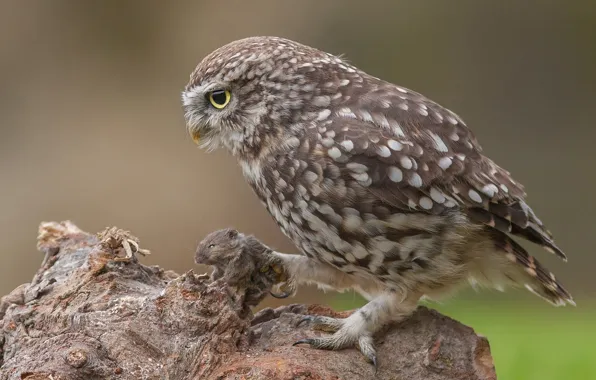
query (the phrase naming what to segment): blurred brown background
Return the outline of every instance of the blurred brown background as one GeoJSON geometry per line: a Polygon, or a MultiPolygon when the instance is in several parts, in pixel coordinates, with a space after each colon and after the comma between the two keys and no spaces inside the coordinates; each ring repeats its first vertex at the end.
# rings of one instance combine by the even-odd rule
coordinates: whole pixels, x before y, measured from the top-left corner
{"type": "MultiPolygon", "coordinates": [[[[369,73],[418,91],[459,113],[476,133],[487,154],[527,186],[530,203],[571,258],[567,265],[537,248],[523,243],[557,273],[577,299],[596,295],[594,242],[596,205],[596,1],[477,2],[473,0],[447,1],[195,1],[1,1],[0,9],[0,295],[31,279],[43,256],[35,251],[37,228],[41,221],[70,219],[84,230],[95,232],[112,225],[131,230],[154,255],[141,261],[182,272],[194,267],[193,254],[196,243],[211,230],[231,226],[255,234],[271,246],[288,252],[294,250],[245,184],[234,160],[224,152],[207,154],[197,149],[186,134],[179,95],[196,63],[210,51],[230,41],[253,35],[280,35],[344,56],[369,73]]],[[[315,298],[315,293],[304,291],[292,302],[315,298]]]]}

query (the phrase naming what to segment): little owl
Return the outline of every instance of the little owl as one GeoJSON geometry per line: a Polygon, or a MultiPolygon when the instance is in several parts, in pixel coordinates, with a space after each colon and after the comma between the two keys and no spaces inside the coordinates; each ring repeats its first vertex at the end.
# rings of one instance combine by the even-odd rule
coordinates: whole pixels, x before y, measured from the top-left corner
{"type": "Polygon", "coordinates": [[[418,93],[367,74],[337,56],[279,37],[253,37],[232,42],[207,55],[196,67],[182,96],[188,130],[195,142],[210,150],[223,146],[238,160],[245,178],[284,233],[300,249],[301,255],[276,252],[295,283],[312,283],[339,291],[353,289],[363,295],[369,302],[345,319],[306,315],[305,320],[334,334],[328,336],[297,341],[322,349],[340,349],[354,345],[376,366],[373,334],[386,324],[406,319],[416,308],[420,298],[436,299],[451,293],[466,283],[501,288],[520,285],[556,305],[573,304],[572,297],[546,268],[512,239],[512,235],[529,240],[566,259],[543,224],[526,202],[524,187],[484,154],[475,136],[458,115],[418,93]]]}

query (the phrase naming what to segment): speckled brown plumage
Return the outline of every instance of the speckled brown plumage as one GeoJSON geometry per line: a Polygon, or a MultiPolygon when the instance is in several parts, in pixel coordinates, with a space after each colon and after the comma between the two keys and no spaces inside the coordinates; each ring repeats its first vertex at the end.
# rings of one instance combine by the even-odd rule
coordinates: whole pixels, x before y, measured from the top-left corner
{"type": "Polygon", "coordinates": [[[285,255],[286,259],[294,262],[297,281],[318,283],[336,288],[355,288],[371,301],[360,312],[372,314],[372,323],[351,321],[351,330],[339,323],[333,341],[315,342],[315,346],[333,348],[357,342],[365,334],[358,330],[375,331],[379,324],[404,317],[412,310],[420,297],[436,298],[456,288],[466,281],[499,288],[506,285],[522,285],[555,304],[573,303],[571,296],[554,277],[509,236],[514,235],[538,244],[565,259],[564,253],[555,244],[551,235],[526,202],[524,187],[505,170],[486,157],[474,135],[459,116],[418,93],[372,76],[337,57],[290,40],[274,37],[254,37],[232,42],[214,51],[199,63],[182,95],[189,132],[207,149],[224,147],[237,157],[246,179],[283,231],[306,257],[299,259],[285,255]],[[231,95],[229,103],[221,110],[210,104],[207,95],[214,90],[228,90],[231,95]]]}

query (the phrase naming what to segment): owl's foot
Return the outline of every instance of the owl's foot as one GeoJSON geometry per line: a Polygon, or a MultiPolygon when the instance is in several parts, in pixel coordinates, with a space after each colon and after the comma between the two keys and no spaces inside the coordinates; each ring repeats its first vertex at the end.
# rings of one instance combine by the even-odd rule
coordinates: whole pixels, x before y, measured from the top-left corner
{"type": "Polygon", "coordinates": [[[311,323],[313,329],[334,333],[338,331],[345,323],[345,319],[341,319],[324,316],[317,315],[315,316],[307,315],[298,322],[297,327],[307,322],[311,323]]]}
{"type": "Polygon", "coordinates": [[[278,290],[279,290],[279,292],[275,292],[272,290],[269,291],[270,295],[274,297],[274,298],[283,299],[295,295],[297,289],[294,283],[281,283],[283,284],[278,284],[273,287],[278,290]]]}
{"type": "Polygon", "coordinates": [[[308,344],[312,347],[317,349],[334,350],[339,350],[350,347],[354,347],[358,348],[368,361],[374,365],[375,369],[377,368],[376,351],[375,352],[373,337],[363,324],[355,323],[359,320],[353,316],[344,319],[340,319],[323,316],[305,316],[298,324],[298,326],[305,322],[311,322],[313,329],[334,333],[331,336],[325,337],[301,339],[293,344],[294,346],[300,344],[308,344]]]}
{"type": "Polygon", "coordinates": [[[269,294],[275,298],[282,299],[296,295],[297,287],[296,282],[292,279],[290,277],[285,267],[283,267],[280,263],[270,264],[269,268],[273,270],[276,275],[274,289],[280,292],[276,292],[270,289],[269,294]]]}

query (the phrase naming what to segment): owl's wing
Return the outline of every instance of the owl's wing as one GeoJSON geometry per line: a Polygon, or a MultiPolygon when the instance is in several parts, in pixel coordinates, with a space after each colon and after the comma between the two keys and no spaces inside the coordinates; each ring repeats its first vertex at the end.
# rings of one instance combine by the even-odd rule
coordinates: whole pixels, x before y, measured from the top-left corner
{"type": "Polygon", "coordinates": [[[471,219],[501,231],[522,237],[540,245],[564,259],[565,255],[555,244],[550,233],[524,200],[526,194],[522,185],[514,180],[509,173],[481,153],[482,149],[473,134],[456,114],[415,92],[399,87],[387,88],[379,87],[370,92],[357,97],[353,105],[340,108],[334,115],[331,122],[321,134],[325,153],[343,168],[345,176],[356,181],[382,201],[398,209],[434,214],[440,214],[449,208],[459,208],[468,214],[471,219]]]}

